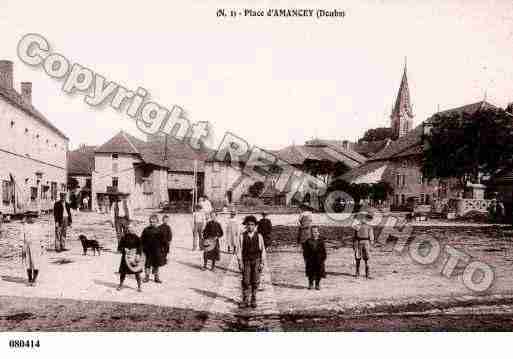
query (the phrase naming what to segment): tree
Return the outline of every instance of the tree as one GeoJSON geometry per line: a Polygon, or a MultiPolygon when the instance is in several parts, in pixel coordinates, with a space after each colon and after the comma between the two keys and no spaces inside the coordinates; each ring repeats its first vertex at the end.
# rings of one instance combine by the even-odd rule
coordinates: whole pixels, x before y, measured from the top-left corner
{"type": "Polygon", "coordinates": [[[248,191],[251,197],[256,198],[261,196],[263,192],[265,186],[264,182],[260,181],[258,181],[249,186],[248,191]]]}
{"type": "Polygon", "coordinates": [[[468,181],[479,182],[483,176],[489,176],[504,168],[510,167],[512,163],[513,147],[512,135],[513,131],[513,117],[502,109],[484,109],[471,114],[459,114],[435,115],[429,123],[430,129],[429,133],[424,135],[424,158],[422,170],[424,175],[427,179],[440,178],[456,178],[463,189],[468,181]]]}
{"type": "Polygon", "coordinates": [[[364,135],[359,141],[359,142],[364,141],[378,141],[393,137],[393,133],[392,128],[388,127],[377,127],[379,128],[375,128],[367,130],[364,135]]]}
{"type": "Polygon", "coordinates": [[[389,195],[393,193],[393,188],[389,183],[384,181],[380,181],[380,182],[373,184],[371,190],[371,196],[374,201],[385,201],[389,195]]]}

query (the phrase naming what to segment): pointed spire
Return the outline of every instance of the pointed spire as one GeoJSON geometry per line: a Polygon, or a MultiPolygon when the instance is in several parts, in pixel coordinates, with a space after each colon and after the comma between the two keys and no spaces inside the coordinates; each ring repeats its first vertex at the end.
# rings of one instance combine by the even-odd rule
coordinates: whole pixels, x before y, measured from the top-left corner
{"type": "Polygon", "coordinates": [[[396,138],[400,137],[412,129],[412,120],[414,116],[413,113],[411,103],[407,75],[407,58],[405,58],[403,73],[399,89],[391,115],[391,127],[396,138]]]}

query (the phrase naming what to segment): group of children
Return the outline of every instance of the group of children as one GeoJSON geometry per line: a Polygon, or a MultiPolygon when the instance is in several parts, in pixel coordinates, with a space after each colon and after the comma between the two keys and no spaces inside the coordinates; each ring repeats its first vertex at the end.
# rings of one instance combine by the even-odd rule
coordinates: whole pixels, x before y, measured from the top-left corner
{"type": "Polygon", "coordinates": [[[134,274],[137,282],[139,292],[142,292],[141,283],[150,281],[150,273],[153,274],[155,283],[162,283],[159,274],[159,267],[164,266],[167,262],[167,257],[169,253],[172,239],[172,231],[169,223],[169,216],[165,214],[162,218],[162,224],[158,225],[159,220],[157,215],[153,214],[149,219],[150,225],[144,228],[140,237],[135,234],[132,222],[128,222],[126,233],[121,238],[118,245],[118,251],[122,254],[118,272],[120,276],[120,281],[117,289],[121,290],[127,274],[134,274]],[[141,280],[141,275],[144,266],[145,277],[141,280]],[[144,253],[144,264],[142,255],[144,253]]]}

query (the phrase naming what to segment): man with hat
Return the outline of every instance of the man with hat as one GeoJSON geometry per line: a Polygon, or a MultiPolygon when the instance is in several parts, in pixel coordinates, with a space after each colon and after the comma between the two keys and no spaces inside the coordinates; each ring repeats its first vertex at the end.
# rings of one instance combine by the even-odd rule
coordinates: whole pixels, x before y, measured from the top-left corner
{"type": "Polygon", "coordinates": [[[253,215],[246,216],[243,223],[246,227],[239,237],[239,243],[237,246],[237,256],[242,274],[242,301],[240,305],[241,308],[247,308],[249,303],[253,309],[257,307],[256,294],[260,279],[260,275],[262,271],[266,253],[263,238],[256,230],[257,220],[253,215]],[[251,304],[249,301],[249,296],[251,292],[251,304]]]}
{"type": "Polygon", "coordinates": [[[60,193],[60,201],[55,202],[53,210],[54,217],[55,223],[55,252],[65,251],[65,243],[67,232],[67,228],[72,222],[72,218],[70,209],[70,205],[66,201],[66,193],[60,193]]]}
{"type": "Polygon", "coordinates": [[[359,217],[356,222],[352,225],[355,230],[353,244],[356,266],[356,271],[355,276],[358,277],[360,273],[360,264],[362,258],[365,263],[365,276],[368,280],[369,276],[369,270],[368,261],[370,257],[370,246],[374,241],[374,234],[373,227],[368,223],[373,217],[371,213],[363,211],[357,216],[359,217]]]}

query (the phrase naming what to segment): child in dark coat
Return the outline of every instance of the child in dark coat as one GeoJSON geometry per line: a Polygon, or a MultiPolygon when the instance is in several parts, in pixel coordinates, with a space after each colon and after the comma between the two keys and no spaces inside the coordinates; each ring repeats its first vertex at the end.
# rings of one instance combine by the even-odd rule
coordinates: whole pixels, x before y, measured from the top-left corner
{"type": "Polygon", "coordinates": [[[121,238],[118,245],[118,252],[122,252],[121,260],[119,268],[120,282],[117,290],[121,290],[127,274],[134,274],[137,282],[139,292],[141,292],[141,274],[143,266],[142,265],[142,243],[139,237],[135,234],[131,223],[129,222],[126,227],[127,231],[121,238]]]}
{"type": "Polygon", "coordinates": [[[316,289],[320,291],[320,284],[321,278],[325,278],[326,274],[325,269],[325,261],[327,256],[324,238],[320,237],[319,232],[319,228],[316,226],[311,226],[311,236],[302,244],[305,263],[305,273],[308,278],[309,285],[307,289],[312,289],[314,284],[316,289]]]}

